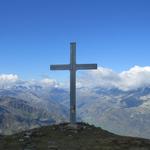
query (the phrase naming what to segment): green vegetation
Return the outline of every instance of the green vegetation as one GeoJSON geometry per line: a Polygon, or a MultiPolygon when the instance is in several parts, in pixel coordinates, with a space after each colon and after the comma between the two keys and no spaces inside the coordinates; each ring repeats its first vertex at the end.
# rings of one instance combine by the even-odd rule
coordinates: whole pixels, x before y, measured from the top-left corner
{"type": "Polygon", "coordinates": [[[143,139],[139,138],[125,137],[116,135],[108,132],[99,128],[82,123],[77,123],[77,127],[73,127],[69,126],[66,122],[66,124],[47,126],[27,131],[21,132],[21,133],[9,136],[1,136],[0,139],[0,149],[3,150],[149,150],[150,148],[150,140],[143,139]]]}

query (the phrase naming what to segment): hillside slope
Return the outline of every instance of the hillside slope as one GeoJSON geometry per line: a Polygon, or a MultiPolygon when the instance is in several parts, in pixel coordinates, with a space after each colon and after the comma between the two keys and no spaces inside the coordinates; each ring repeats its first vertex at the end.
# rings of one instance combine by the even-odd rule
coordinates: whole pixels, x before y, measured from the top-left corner
{"type": "Polygon", "coordinates": [[[150,140],[143,139],[139,138],[135,138],[129,137],[119,136],[106,131],[87,124],[82,123],[78,123],[76,129],[74,129],[67,124],[63,124],[48,126],[31,130],[27,131],[17,134],[9,136],[1,136],[0,141],[0,149],[6,150],[20,150],[24,149],[37,150],[149,150],[150,148],[150,140]]]}

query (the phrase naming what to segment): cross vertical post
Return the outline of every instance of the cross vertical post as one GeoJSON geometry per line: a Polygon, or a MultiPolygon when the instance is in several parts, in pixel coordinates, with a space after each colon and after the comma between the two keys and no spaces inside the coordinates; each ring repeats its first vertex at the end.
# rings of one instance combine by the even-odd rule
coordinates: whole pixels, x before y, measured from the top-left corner
{"type": "Polygon", "coordinates": [[[71,66],[70,71],[70,120],[71,124],[75,124],[76,120],[76,43],[71,43],[70,46],[70,68],[71,66]]]}

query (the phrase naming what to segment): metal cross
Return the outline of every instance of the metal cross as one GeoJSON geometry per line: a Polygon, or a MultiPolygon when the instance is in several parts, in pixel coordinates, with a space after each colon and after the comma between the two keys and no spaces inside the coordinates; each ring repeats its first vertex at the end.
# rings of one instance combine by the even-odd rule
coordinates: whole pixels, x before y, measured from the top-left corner
{"type": "Polygon", "coordinates": [[[97,64],[76,64],[76,43],[74,42],[72,43],[70,43],[70,64],[64,64],[52,65],[50,66],[50,70],[70,70],[70,122],[72,125],[76,124],[76,71],[79,70],[93,69],[97,69],[97,64]]]}

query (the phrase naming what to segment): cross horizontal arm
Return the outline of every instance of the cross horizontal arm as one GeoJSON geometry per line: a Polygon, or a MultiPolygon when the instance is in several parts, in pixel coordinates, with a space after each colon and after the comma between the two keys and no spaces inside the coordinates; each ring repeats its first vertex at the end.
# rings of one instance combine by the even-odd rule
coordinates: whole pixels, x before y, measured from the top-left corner
{"type": "Polygon", "coordinates": [[[60,64],[56,65],[50,65],[50,70],[70,70],[70,68],[71,68],[69,64],[65,64],[59,65],[60,64]]]}
{"type": "Polygon", "coordinates": [[[93,69],[97,69],[97,64],[77,64],[76,66],[76,70],[82,70],[93,69]]]}

